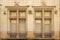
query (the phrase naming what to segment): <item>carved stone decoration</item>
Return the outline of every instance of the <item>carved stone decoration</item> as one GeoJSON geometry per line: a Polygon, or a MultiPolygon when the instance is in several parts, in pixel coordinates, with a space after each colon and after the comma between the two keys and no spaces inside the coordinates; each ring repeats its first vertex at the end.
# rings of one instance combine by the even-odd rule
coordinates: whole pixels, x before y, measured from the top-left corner
{"type": "Polygon", "coordinates": [[[1,14],[1,3],[0,5],[0,16],[1,14]]]}
{"type": "Polygon", "coordinates": [[[32,12],[33,11],[29,10],[29,14],[32,14],[32,12]]]}
{"type": "Polygon", "coordinates": [[[5,8],[4,10],[4,14],[5,16],[8,12],[8,9],[5,8]]]}
{"type": "Polygon", "coordinates": [[[19,6],[19,2],[15,2],[15,6],[19,6]]]}
{"type": "Polygon", "coordinates": [[[4,15],[8,14],[7,13],[6,9],[5,11],[4,9],[4,15]]]}
{"type": "Polygon", "coordinates": [[[57,10],[55,10],[55,14],[57,14],[57,10]]]}
{"type": "Polygon", "coordinates": [[[32,14],[34,11],[33,7],[31,6],[33,5],[29,5],[29,7],[27,9],[29,14],[32,14]]]}
{"type": "Polygon", "coordinates": [[[42,0],[41,4],[42,2],[42,6],[47,6],[45,1],[43,0],[42,0]]]}
{"type": "Polygon", "coordinates": [[[34,24],[36,22],[34,21],[35,19],[34,15],[35,17],[35,12],[32,6],[33,5],[29,5],[28,9],[27,7],[26,13],[27,21],[26,19],[27,23],[26,22],[27,26],[28,33],[27,34],[27,38],[31,39],[35,37],[33,35],[35,34],[33,32],[35,31],[33,30],[35,26],[34,24]],[[32,20],[31,21],[31,19],[32,19],[32,20]]]}
{"type": "Polygon", "coordinates": [[[3,5],[1,4],[0,4],[1,7],[3,5]]]}

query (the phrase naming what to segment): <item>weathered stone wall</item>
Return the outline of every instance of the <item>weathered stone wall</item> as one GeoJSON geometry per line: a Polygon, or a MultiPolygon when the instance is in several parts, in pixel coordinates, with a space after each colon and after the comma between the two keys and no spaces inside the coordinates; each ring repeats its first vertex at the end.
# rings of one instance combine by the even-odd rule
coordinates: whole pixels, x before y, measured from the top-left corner
{"type": "MultiPolygon", "coordinates": [[[[13,6],[15,4],[13,3],[17,1],[20,6],[25,6],[29,5],[36,6],[41,6],[42,4],[42,0],[37,0],[39,1],[35,0],[8,0],[10,1],[6,0],[0,0],[0,2],[2,5],[0,8],[3,10],[0,10],[0,26],[1,30],[0,31],[1,31],[1,35],[5,35],[7,34],[7,28],[8,24],[7,26],[8,22],[7,21],[8,17],[7,19],[7,13],[6,15],[4,14],[5,8],[4,6],[13,6]],[[5,33],[6,33],[6,34],[5,34],[5,33]]],[[[55,8],[56,14],[54,14],[54,36],[55,38],[59,38],[59,31],[60,23],[60,19],[59,6],[59,0],[45,0],[47,1],[43,0],[45,1],[47,6],[56,6],[56,10],[55,8]]],[[[33,19],[32,18],[32,20],[33,20],[33,19]]],[[[30,22],[29,21],[29,23],[30,23],[30,22]]],[[[30,27],[30,26],[29,25],[29,27],[30,27]]],[[[31,25],[31,27],[32,27],[32,26],[31,25]]],[[[3,37],[4,37],[5,36],[3,36],[3,37]]]]}

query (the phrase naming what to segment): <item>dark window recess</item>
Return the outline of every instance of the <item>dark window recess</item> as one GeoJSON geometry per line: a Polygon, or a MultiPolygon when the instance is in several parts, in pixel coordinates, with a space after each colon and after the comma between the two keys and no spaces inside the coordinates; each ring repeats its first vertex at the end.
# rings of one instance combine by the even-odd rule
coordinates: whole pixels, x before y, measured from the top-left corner
{"type": "Polygon", "coordinates": [[[15,33],[10,33],[10,38],[16,38],[17,34],[15,33]]]}
{"type": "Polygon", "coordinates": [[[34,36],[35,34],[35,38],[42,38],[42,33],[35,33],[34,36]]]}
{"type": "Polygon", "coordinates": [[[45,33],[45,38],[51,38],[51,36],[52,38],[51,33],[45,33]]]}
{"type": "Polygon", "coordinates": [[[27,37],[27,33],[19,33],[19,38],[22,39],[26,39],[27,37]]]}

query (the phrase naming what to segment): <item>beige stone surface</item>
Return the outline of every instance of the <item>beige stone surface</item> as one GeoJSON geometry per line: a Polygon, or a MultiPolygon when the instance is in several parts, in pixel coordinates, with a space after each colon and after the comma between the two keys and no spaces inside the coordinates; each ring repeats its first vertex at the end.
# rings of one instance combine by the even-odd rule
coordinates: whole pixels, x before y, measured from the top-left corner
{"type": "Polygon", "coordinates": [[[7,32],[4,32],[4,31],[0,33],[0,37],[4,39],[6,39],[8,36],[7,32]]]}
{"type": "MultiPolygon", "coordinates": [[[[10,1],[6,0],[0,0],[0,4],[3,4],[1,5],[0,6],[1,10],[0,8],[0,28],[1,36],[2,38],[6,38],[7,36],[7,31],[10,31],[9,19],[7,18],[9,17],[7,12],[6,16],[4,13],[6,10],[5,6],[12,6],[16,3],[13,2],[17,2],[20,6],[26,6],[30,5],[35,6],[41,6],[42,4],[42,2],[43,0],[37,0],[39,1],[35,0],[8,0],[10,1]]],[[[53,23],[54,21],[53,25],[54,27],[53,26],[54,30],[53,28],[54,34],[54,38],[59,38],[60,25],[60,12],[59,7],[60,3],[59,5],[60,1],[60,0],[45,0],[47,1],[44,0],[45,1],[47,6],[56,6],[55,10],[53,11],[57,13],[54,13],[53,23]]],[[[35,27],[34,21],[35,23],[34,18],[34,14],[30,15],[29,15],[27,11],[27,16],[28,14],[27,19],[27,25],[28,37],[32,37],[33,35],[34,25],[35,27]]],[[[33,8],[28,8],[28,10],[31,9],[33,8]]],[[[34,13],[34,12],[33,11],[33,13],[34,13]]]]}
{"type": "Polygon", "coordinates": [[[30,30],[27,34],[27,38],[32,39],[34,36],[33,32],[31,31],[30,30]]]}
{"type": "Polygon", "coordinates": [[[59,33],[58,32],[60,31],[55,31],[54,33],[54,37],[55,39],[59,39],[59,33]]]}

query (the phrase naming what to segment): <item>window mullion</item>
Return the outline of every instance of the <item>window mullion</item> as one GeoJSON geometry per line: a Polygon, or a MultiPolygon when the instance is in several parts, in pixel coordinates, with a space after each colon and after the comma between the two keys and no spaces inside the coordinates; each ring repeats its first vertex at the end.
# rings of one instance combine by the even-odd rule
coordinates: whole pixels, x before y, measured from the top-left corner
{"type": "Polygon", "coordinates": [[[9,28],[10,28],[11,27],[10,22],[10,12],[9,10],[8,17],[9,18],[8,21],[9,25],[8,23],[9,27],[8,29],[9,29],[9,30],[8,34],[9,32],[10,34],[10,30],[9,28]]]}
{"type": "Polygon", "coordinates": [[[51,20],[51,30],[52,28],[51,32],[53,33],[50,34],[55,35],[53,34],[54,30],[54,19],[53,21],[54,17],[54,13],[53,15],[54,11],[55,10],[52,10],[52,14],[51,17],[52,15],[51,20]]]}
{"type": "Polygon", "coordinates": [[[44,39],[44,10],[42,10],[42,36],[44,39]]]}
{"type": "MultiPolygon", "coordinates": [[[[18,11],[17,9],[17,35],[18,33],[18,29],[19,23],[19,19],[18,16],[19,18],[18,14],[19,16],[18,11]]],[[[18,34],[17,37],[18,39],[18,34]]]]}

